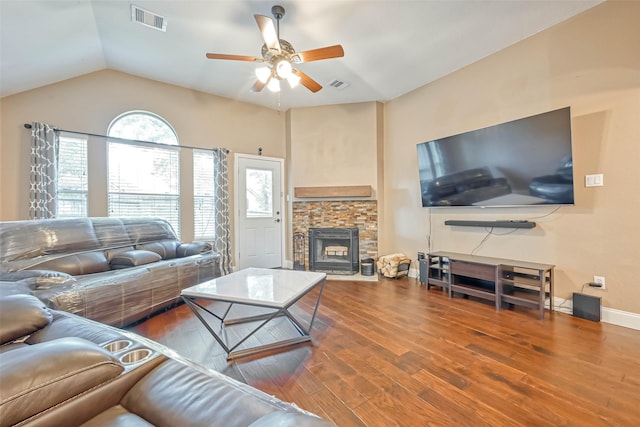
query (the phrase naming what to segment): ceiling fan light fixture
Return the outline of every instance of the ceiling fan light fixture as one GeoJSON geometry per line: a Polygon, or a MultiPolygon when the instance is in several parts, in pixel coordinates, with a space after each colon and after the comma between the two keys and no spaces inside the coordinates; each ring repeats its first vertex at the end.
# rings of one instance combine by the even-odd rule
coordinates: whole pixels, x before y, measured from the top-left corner
{"type": "Polygon", "coordinates": [[[274,69],[275,67],[276,75],[281,79],[286,79],[291,75],[292,71],[292,67],[291,63],[287,60],[286,59],[282,59],[277,62],[276,63],[274,69]]]}
{"type": "Polygon", "coordinates": [[[256,76],[261,83],[266,84],[269,79],[271,76],[271,70],[268,66],[264,66],[262,67],[256,68],[255,72],[256,76]]]}
{"type": "Polygon", "coordinates": [[[278,92],[280,91],[280,87],[279,80],[275,78],[271,78],[268,84],[267,83],[267,88],[272,92],[278,92]]]}
{"type": "Polygon", "coordinates": [[[301,79],[300,76],[292,72],[287,78],[287,80],[291,88],[295,88],[299,83],[301,79]]]}

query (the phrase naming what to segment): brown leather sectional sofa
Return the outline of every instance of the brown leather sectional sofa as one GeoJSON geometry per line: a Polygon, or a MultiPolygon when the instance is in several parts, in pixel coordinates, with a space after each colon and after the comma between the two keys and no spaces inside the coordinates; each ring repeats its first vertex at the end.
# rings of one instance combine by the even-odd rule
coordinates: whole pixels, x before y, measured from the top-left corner
{"type": "Polygon", "coordinates": [[[0,222],[0,286],[7,286],[7,281],[22,286],[23,291],[39,298],[51,308],[62,310],[114,326],[123,326],[144,318],[178,301],[182,289],[220,276],[220,257],[208,243],[181,243],[168,221],[157,218],[76,218],[0,222]]]}
{"type": "Polygon", "coordinates": [[[0,298],[0,427],[11,426],[112,426],[140,427],[145,426],[190,427],[213,426],[236,427],[245,426],[318,427],[335,425],[223,375],[192,363],[159,344],[131,333],[63,312],[48,309],[38,298],[27,295],[13,295],[0,298]]]}

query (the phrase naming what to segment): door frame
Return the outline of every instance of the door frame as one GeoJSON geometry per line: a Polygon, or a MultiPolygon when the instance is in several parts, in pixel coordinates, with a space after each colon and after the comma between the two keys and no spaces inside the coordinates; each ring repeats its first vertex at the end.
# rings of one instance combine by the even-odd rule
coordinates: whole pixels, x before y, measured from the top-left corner
{"type": "Polygon", "coordinates": [[[234,216],[234,261],[233,270],[237,271],[239,263],[239,259],[240,239],[239,234],[240,215],[239,190],[239,159],[242,158],[259,161],[266,160],[279,163],[280,173],[280,187],[279,206],[282,214],[281,225],[281,268],[285,268],[286,252],[286,241],[287,217],[285,209],[284,192],[284,158],[269,157],[260,155],[254,155],[242,153],[234,153],[234,216]]]}

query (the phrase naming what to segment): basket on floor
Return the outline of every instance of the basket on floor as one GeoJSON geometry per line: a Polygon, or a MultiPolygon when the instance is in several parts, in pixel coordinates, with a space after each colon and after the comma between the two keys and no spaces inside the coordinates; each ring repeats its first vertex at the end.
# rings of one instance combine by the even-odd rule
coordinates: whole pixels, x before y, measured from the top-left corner
{"type": "Polygon", "coordinates": [[[408,276],[411,260],[404,253],[397,253],[383,256],[378,259],[377,265],[379,273],[388,278],[399,278],[408,276]]]}

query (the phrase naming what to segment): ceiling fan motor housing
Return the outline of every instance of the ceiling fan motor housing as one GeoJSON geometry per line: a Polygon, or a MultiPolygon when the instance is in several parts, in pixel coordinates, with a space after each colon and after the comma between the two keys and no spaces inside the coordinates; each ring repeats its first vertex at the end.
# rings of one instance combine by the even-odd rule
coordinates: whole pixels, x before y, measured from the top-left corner
{"type": "Polygon", "coordinates": [[[285,14],[285,10],[283,6],[279,5],[274,5],[271,10],[272,13],[276,20],[280,20],[285,14]]]}

